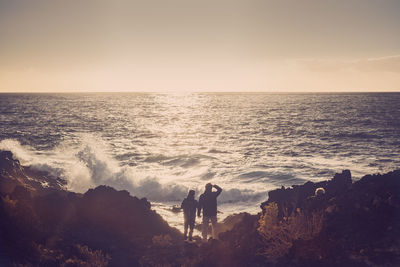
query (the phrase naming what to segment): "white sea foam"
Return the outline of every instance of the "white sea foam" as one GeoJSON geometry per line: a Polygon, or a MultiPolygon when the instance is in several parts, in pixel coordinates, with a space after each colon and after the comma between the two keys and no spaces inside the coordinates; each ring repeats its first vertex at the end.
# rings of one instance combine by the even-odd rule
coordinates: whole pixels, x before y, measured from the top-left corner
{"type": "MultiPolygon", "coordinates": [[[[178,176],[174,177],[176,182],[171,177],[163,179],[157,176],[157,172],[130,166],[119,166],[119,163],[107,153],[107,145],[102,141],[90,135],[82,135],[82,141],[79,145],[73,146],[69,146],[62,144],[49,151],[35,151],[31,147],[21,145],[18,141],[8,139],[0,141],[0,149],[12,151],[15,158],[21,161],[24,165],[28,165],[35,169],[50,172],[52,175],[61,177],[67,180],[67,188],[72,191],[83,193],[89,189],[99,185],[108,185],[120,190],[128,190],[133,196],[145,197],[153,201],[178,201],[183,199],[190,188],[194,188],[200,194],[203,190],[204,182],[200,179],[183,184],[179,183],[180,180],[184,180],[188,178],[200,177],[209,171],[205,166],[188,172],[182,172],[180,177],[178,176]]],[[[241,190],[229,187],[224,190],[219,199],[221,203],[228,203],[254,201],[259,201],[266,192],[256,192],[250,189],[245,189],[241,190]]],[[[154,158],[163,159],[171,158],[157,156],[154,158]]],[[[177,165],[181,165],[180,161],[177,165]]],[[[162,176],[162,172],[158,173],[162,176]]]]}
{"type": "Polygon", "coordinates": [[[33,157],[34,150],[29,146],[25,145],[26,146],[22,146],[19,141],[12,139],[6,139],[0,141],[0,150],[5,150],[10,151],[13,153],[13,157],[18,160],[23,164],[31,165],[33,157]]]}
{"type": "Polygon", "coordinates": [[[187,193],[187,189],[195,189],[197,198],[208,182],[219,184],[224,189],[219,199],[221,209],[230,206],[226,211],[254,211],[266,197],[268,191],[277,187],[301,184],[308,180],[317,181],[330,179],[335,173],[345,169],[351,169],[353,177],[358,178],[368,173],[385,172],[400,168],[399,141],[400,94],[190,94],[186,95],[152,94],[85,94],[42,95],[21,94],[0,96],[0,149],[11,150],[22,163],[41,170],[45,170],[68,180],[68,189],[80,192],[104,183],[128,191],[132,194],[163,204],[156,207],[165,207],[171,203],[178,204],[187,193]]]}

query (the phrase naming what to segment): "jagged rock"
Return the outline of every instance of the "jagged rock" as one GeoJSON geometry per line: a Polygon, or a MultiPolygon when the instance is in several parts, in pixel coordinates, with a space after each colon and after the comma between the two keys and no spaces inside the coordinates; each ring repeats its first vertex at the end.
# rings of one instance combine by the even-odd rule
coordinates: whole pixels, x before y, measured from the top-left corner
{"type": "Polygon", "coordinates": [[[31,193],[26,187],[18,185],[18,186],[15,187],[13,191],[9,196],[10,196],[10,199],[24,201],[30,201],[32,197],[31,193]]]}
{"type": "Polygon", "coordinates": [[[328,181],[324,181],[315,183],[309,181],[302,185],[294,185],[290,188],[286,188],[282,186],[282,188],[271,191],[268,194],[268,200],[262,203],[260,207],[264,211],[264,207],[270,203],[274,202],[278,204],[280,218],[287,217],[298,208],[301,209],[306,209],[313,205],[311,197],[313,197],[317,188],[324,188],[326,195],[323,199],[326,199],[339,193],[346,191],[352,185],[351,174],[350,170],[343,170],[340,174],[336,173],[333,179],[328,181]]]}
{"type": "Polygon", "coordinates": [[[336,173],[333,178],[333,179],[328,182],[326,187],[325,189],[327,193],[328,194],[333,195],[340,192],[341,191],[347,190],[352,184],[351,174],[350,170],[343,170],[341,174],[336,173]]]}
{"type": "Polygon", "coordinates": [[[127,191],[119,191],[107,186],[100,186],[81,194],[66,191],[56,178],[20,165],[10,152],[0,152],[0,264],[7,266],[19,265],[38,266],[61,266],[75,263],[84,266],[156,266],[341,266],[400,266],[400,170],[381,175],[368,175],[352,184],[350,170],[335,175],[332,180],[315,183],[310,182],[290,188],[282,188],[270,192],[268,201],[260,205],[263,209],[258,215],[242,214],[226,219],[226,230],[219,234],[219,240],[189,244],[184,243],[178,230],[172,228],[152,209],[149,201],[131,196],[127,191]],[[265,222],[265,206],[274,202],[278,204],[279,218],[268,235],[263,235],[259,222],[265,222]],[[266,250],[283,249],[280,243],[284,243],[284,251],[274,261],[267,257],[266,250]],[[323,187],[327,193],[314,196],[315,188],[323,187]],[[296,231],[308,231],[314,227],[319,228],[307,236],[296,231]],[[47,182],[51,188],[43,188],[42,182],[47,182]]]}
{"type": "Polygon", "coordinates": [[[107,186],[101,186],[90,190],[84,194],[77,208],[78,216],[82,221],[94,227],[99,227],[105,229],[112,229],[123,234],[133,236],[151,236],[162,234],[166,234],[173,231],[164,220],[154,211],[150,209],[150,203],[144,199],[139,200],[137,197],[132,197],[126,190],[119,191],[107,186]]]}
{"type": "Polygon", "coordinates": [[[11,176],[15,176],[23,174],[23,171],[19,161],[14,159],[12,153],[9,151],[0,151],[0,167],[1,173],[2,175],[11,176]]]}
{"type": "Polygon", "coordinates": [[[9,151],[0,151],[0,193],[9,193],[13,192],[16,186],[22,186],[28,188],[32,191],[37,191],[37,193],[47,188],[57,190],[65,190],[65,186],[67,183],[65,180],[58,177],[55,177],[46,172],[35,170],[30,167],[25,167],[20,164],[19,160],[14,159],[12,153],[9,151]]]}
{"type": "Polygon", "coordinates": [[[0,193],[11,193],[17,185],[26,185],[23,180],[28,180],[18,160],[14,160],[10,151],[0,151],[0,193]]]}
{"type": "MultiPolygon", "coordinates": [[[[89,190],[84,194],[80,194],[66,191],[59,183],[57,179],[46,173],[36,171],[20,165],[19,161],[13,159],[11,152],[0,152],[0,159],[0,247],[1,255],[0,262],[8,262],[10,266],[15,263],[58,266],[68,262],[68,257],[77,258],[82,254],[98,253],[91,256],[93,261],[98,257],[111,266],[137,266],[141,257],[152,243],[153,236],[168,235],[174,242],[182,237],[180,232],[176,229],[170,227],[155,211],[151,210],[151,204],[145,198],[139,199],[130,195],[126,190],[119,191],[107,186],[101,186],[89,190]],[[42,187],[42,182],[47,182],[50,188],[42,187]],[[76,252],[77,248],[86,250],[76,252]]],[[[93,262],[88,265],[98,265],[93,262]]]]}

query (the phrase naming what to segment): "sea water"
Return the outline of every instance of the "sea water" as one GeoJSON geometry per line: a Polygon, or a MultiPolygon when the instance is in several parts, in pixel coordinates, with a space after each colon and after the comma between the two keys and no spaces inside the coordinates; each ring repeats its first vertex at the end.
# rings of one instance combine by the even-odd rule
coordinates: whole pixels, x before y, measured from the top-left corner
{"type": "Polygon", "coordinates": [[[172,205],[179,205],[190,189],[195,189],[197,198],[204,190],[204,184],[211,182],[222,187],[223,191],[218,200],[221,219],[230,214],[244,211],[255,213],[259,211],[259,204],[267,199],[267,192],[278,187],[330,179],[334,173],[349,168],[356,179],[366,174],[390,171],[400,167],[400,93],[283,94],[261,93],[199,93],[177,94],[145,93],[92,93],[88,94],[0,94],[0,149],[11,150],[22,163],[64,178],[68,181],[68,189],[83,193],[88,189],[103,184],[128,191],[133,195],[146,198],[152,202],[152,206],[173,226],[182,226],[182,215],[171,212],[172,205]]]}

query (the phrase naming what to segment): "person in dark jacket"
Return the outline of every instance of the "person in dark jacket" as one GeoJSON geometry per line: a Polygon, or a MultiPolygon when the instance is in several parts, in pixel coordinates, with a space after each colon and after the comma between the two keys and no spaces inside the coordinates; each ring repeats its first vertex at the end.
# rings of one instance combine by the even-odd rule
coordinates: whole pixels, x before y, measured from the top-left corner
{"type": "Polygon", "coordinates": [[[207,240],[209,222],[211,219],[212,229],[212,238],[216,239],[217,212],[217,198],[223,190],[217,185],[213,185],[209,182],[205,187],[205,192],[199,197],[198,214],[197,214],[200,218],[201,210],[203,210],[203,216],[202,235],[204,240],[207,240]],[[213,186],[218,191],[212,191],[213,186]]]}
{"type": "Polygon", "coordinates": [[[192,241],[192,238],[195,221],[196,215],[196,210],[198,206],[198,202],[194,199],[195,194],[195,190],[190,190],[187,197],[182,201],[181,208],[183,209],[184,215],[184,237],[185,241],[187,239],[187,235],[188,227],[190,227],[189,236],[189,241],[192,241]]]}

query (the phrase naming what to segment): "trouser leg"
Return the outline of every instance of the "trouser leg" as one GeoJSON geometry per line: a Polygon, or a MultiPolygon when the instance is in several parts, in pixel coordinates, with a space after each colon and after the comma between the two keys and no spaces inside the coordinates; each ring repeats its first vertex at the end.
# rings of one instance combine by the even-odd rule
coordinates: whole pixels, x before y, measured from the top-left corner
{"type": "Polygon", "coordinates": [[[194,228],[195,221],[193,220],[191,220],[189,225],[190,229],[189,234],[189,240],[192,241],[193,230],[194,228]]]}
{"type": "Polygon", "coordinates": [[[185,218],[184,225],[184,237],[185,241],[187,237],[187,233],[188,227],[189,225],[187,220],[185,218]]]}
{"type": "Polygon", "coordinates": [[[217,239],[217,216],[213,216],[209,219],[211,219],[212,229],[212,237],[213,239],[217,239]]]}
{"type": "Polygon", "coordinates": [[[205,216],[203,216],[202,232],[203,239],[205,239],[206,241],[208,232],[209,217],[205,216]]]}

